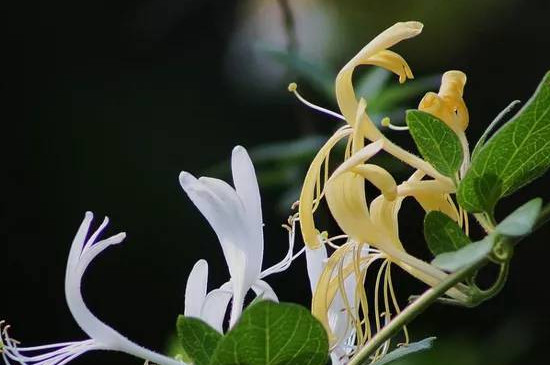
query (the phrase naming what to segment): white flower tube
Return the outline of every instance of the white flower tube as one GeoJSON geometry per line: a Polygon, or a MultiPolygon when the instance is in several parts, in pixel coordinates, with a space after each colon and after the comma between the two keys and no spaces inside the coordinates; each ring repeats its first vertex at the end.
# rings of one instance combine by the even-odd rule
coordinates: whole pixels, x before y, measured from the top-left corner
{"type": "Polygon", "coordinates": [[[234,325],[242,312],[245,296],[251,288],[261,298],[277,301],[277,297],[271,287],[261,279],[268,275],[285,270],[296,256],[293,255],[294,233],[292,228],[289,238],[288,252],[282,261],[261,272],[264,250],[261,200],[254,167],[245,148],[237,145],[233,150],[231,159],[234,188],[222,180],[206,177],[196,178],[188,172],[181,172],[179,178],[181,186],[215,231],[223,251],[231,279],[227,283],[205,295],[208,272],[208,266],[205,260],[198,261],[190,274],[186,290],[186,304],[185,315],[201,318],[219,331],[223,333],[223,321],[228,304],[231,298],[230,326],[234,325]]]}
{"type": "Polygon", "coordinates": [[[14,362],[26,365],[63,365],[88,351],[95,350],[108,350],[124,352],[160,365],[182,365],[179,361],[147,349],[134,343],[97,318],[85,305],[81,292],[81,284],[83,275],[94,258],[109,246],[121,243],[125,237],[125,233],[120,233],[103,240],[97,241],[102,231],[108,224],[107,216],[98,229],[87,238],[93,217],[92,212],[87,212],[83,221],[73,241],[68,258],[65,280],[65,295],[68,306],[75,320],[82,330],[90,337],[86,340],[31,347],[18,347],[18,342],[10,338],[8,334],[8,326],[1,329],[0,347],[3,360],[8,365],[14,362]]]}

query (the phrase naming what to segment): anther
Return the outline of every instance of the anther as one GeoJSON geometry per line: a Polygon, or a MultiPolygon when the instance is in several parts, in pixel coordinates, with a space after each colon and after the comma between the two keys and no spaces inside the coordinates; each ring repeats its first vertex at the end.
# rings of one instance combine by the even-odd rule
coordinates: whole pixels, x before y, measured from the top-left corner
{"type": "Polygon", "coordinates": [[[301,96],[297,90],[297,84],[295,83],[290,83],[288,86],[288,91],[294,93],[298,100],[305,104],[307,106],[313,109],[329,115],[331,116],[345,121],[345,119],[342,115],[314,104],[308,101],[301,96]]]}
{"type": "Polygon", "coordinates": [[[381,125],[390,129],[398,131],[404,131],[409,130],[409,127],[407,126],[399,126],[392,124],[390,118],[386,116],[381,121],[381,125]]]}

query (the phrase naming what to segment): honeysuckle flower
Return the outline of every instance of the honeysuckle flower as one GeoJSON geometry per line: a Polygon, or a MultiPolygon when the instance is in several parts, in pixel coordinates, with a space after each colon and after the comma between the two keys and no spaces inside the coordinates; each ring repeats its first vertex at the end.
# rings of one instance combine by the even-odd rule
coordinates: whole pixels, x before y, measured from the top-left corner
{"type": "MultiPolygon", "coordinates": [[[[335,87],[337,101],[342,115],[317,106],[304,100],[298,93],[294,83],[288,89],[309,106],[345,121],[347,125],[337,130],[317,153],[306,174],[299,202],[299,218],[304,242],[311,251],[325,244],[314,222],[314,214],[322,198],[326,198],[331,214],[344,233],[345,244],[339,247],[328,260],[317,285],[312,303],[312,312],[324,324],[333,345],[339,341],[329,323],[330,307],[338,292],[338,276],[341,283],[351,276],[357,278],[356,297],[365,297],[363,265],[368,268],[370,261],[381,260],[377,283],[383,275],[387,281],[382,289],[378,285],[373,295],[378,295],[378,290],[393,292],[390,267],[393,262],[415,277],[431,286],[435,286],[447,276],[445,272],[407,253],[399,237],[398,224],[398,214],[403,200],[407,197],[414,197],[426,211],[439,210],[467,227],[467,217],[462,210],[457,208],[450,195],[456,191],[456,182],[438,172],[429,163],[397,146],[382,134],[367,114],[367,101],[356,97],[352,81],[354,70],[360,65],[376,65],[387,69],[397,74],[401,83],[413,77],[409,66],[401,56],[387,49],[400,41],[418,35],[422,29],[422,24],[418,22],[396,23],[376,37],[343,67],[336,78],[335,87]],[[399,184],[387,171],[377,166],[367,163],[370,158],[383,150],[416,169],[409,179],[399,184]],[[329,173],[329,157],[334,146],[343,139],[347,139],[344,161],[335,171],[329,173]],[[365,191],[365,179],[381,192],[368,204],[365,191]],[[379,254],[362,257],[364,245],[379,250],[379,254]],[[351,260],[347,259],[349,252],[360,252],[351,260]]],[[[440,118],[454,130],[461,140],[465,151],[463,170],[467,167],[468,146],[464,134],[468,121],[467,109],[462,98],[466,77],[459,71],[451,71],[444,74],[439,94],[429,93],[420,104],[419,108],[440,118]]],[[[358,347],[370,337],[371,331],[358,327],[360,312],[365,316],[364,322],[368,323],[365,299],[361,310],[356,305],[348,314],[356,327],[358,347]]],[[[467,301],[466,286],[459,284],[446,293],[457,301],[467,301]]],[[[391,319],[392,309],[388,308],[384,315],[386,320],[391,319]]],[[[400,310],[395,305],[394,314],[400,310]]]]}
{"type": "Polygon", "coordinates": [[[461,176],[465,173],[469,164],[469,147],[465,132],[469,122],[469,113],[463,98],[463,93],[467,78],[463,72],[454,70],[443,73],[440,89],[438,93],[428,92],[422,99],[419,104],[418,109],[429,113],[437,117],[447,124],[455,133],[459,138],[462,145],[464,157],[461,169],[461,176]]]}
{"type": "Polygon", "coordinates": [[[8,326],[0,329],[0,352],[4,361],[8,365],[14,362],[26,365],[64,365],[79,356],[89,351],[96,350],[107,350],[123,352],[160,365],[181,365],[182,363],[176,360],[145,348],[131,341],[96,317],[87,307],[82,297],[81,288],[82,277],[90,263],[102,252],[108,247],[121,243],[125,237],[125,233],[120,233],[102,240],[98,240],[102,232],[109,222],[106,217],[97,230],[89,234],[90,227],[93,217],[92,212],[87,212],[73,241],[68,258],[65,279],[65,296],[70,312],[81,329],[88,335],[89,339],[84,340],[29,347],[19,347],[17,341],[11,338],[8,333],[8,326]]]}
{"type": "Polygon", "coordinates": [[[295,257],[293,253],[294,239],[294,228],[290,226],[288,251],[282,261],[263,271],[261,270],[264,250],[262,213],[259,189],[253,165],[244,147],[238,146],[233,149],[231,162],[234,188],[222,180],[206,177],[196,178],[188,172],[181,172],[179,179],[183,189],[215,231],[227,263],[231,279],[218,289],[206,294],[208,267],[206,261],[202,260],[195,265],[189,278],[186,291],[186,315],[198,317],[209,323],[219,331],[223,333],[223,318],[230,299],[232,303],[230,314],[230,327],[236,322],[242,311],[246,294],[251,289],[258,295],[267,299],[278,300],[270,285],[261,279],[271,274],[286,270],[295,257]]]}

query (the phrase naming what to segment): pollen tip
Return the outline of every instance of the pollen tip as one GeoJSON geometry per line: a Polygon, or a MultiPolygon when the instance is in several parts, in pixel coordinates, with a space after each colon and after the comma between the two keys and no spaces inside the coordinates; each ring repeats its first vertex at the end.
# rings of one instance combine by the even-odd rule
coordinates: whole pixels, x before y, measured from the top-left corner
{"type": "Polygon", "coordinates": [[[297,88],[297,84],[294,82],[293,82],[288,85],[288,91],[291,92],[295,92],[297,88]]]}
{"type": "Polygon", "coordinates": [[[391,122],[389,117],[385,116],[387,117],[384,117],[381,121],[381,125],[385,127],[389,127],[391,122]]]}

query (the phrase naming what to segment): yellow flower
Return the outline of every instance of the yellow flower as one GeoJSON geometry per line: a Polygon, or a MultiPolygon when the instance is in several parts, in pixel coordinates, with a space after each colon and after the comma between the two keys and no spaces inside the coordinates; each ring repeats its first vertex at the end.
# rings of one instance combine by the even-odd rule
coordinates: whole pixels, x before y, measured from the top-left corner
{"type": "MultiPolygon", "coordinates": [[[[325,325],[333,346],[341,342],[331,327],[329,315],[335,298],[348,298],[344,283],[353,276],[356,284],[355,300],[344,300],[345,310],[349,315],[350,325],[354,326],[357,346],[364,344],[371,336],[368,302],[364,286],[365,277],[369,268],[377,259],[382,261],[376,280],[374,316],[379,330],[378,290],[383,290],[385,306],[384,316],[389,321],[392,312],[399,312],[391,281],[390,263],[395,263],[407,272],[430,286],[435,286],[446,277],[446,273],[407,253],[399,238],[398,215],[403,199],[410,196],[415,198],[426,211],[439,210],[456,220],[462,225],[467,223],[466,215],[456,207],[450,195],[455,192],[456,186],[452,180],[436,171],[429,163],[397,146],[383,135],[366,113],[367,102],[356,97],[352,81],[354,69],[361,65],[373,65],[385,68],[397,74],[401,83],[413,77],[410,67],[401,56],[387,49],[401,41],[418,35],[423,28],[420,22],[404,22],[393,25],[375,38],[344,66],[337,76],[335,84],[336,97],[342,115],[329,111],[305,101],[297,92],[295,83],[289,86],[289,90],[307,105],[346,121],[347,125],[339,129],[318,152],[311,164],[306,175],[299,200],[299,217],[303,239],[310,253],[323,248],[324,244],[333,245],[337,250],[328,259],[317,280],[312,305],[312,312],[325,325]],[[409,179],[399,184],[387,171],[378,166],[366,163],[369,159],[383,150],[416,169],[409,179]],[[342,246],[334,246],[333,242],[337,238],[329,238],[316,229],[314,214],[324,196],[332,215],[345,234],[337,237],[347,240],[342,246]],[[343,161],[333,173],[329,174],[329,159],[334,145],[347,138],[347,145],[343,161]],[[368,204],[365,191],[365,179],[375,186],[381,193],[368,204]],[[382,276],[384,284],[380,286],[382,276]]],[[[440,118],[454,130],[462,141],[467,156],[468,147],[464,132],[468,123],[468,112],[462,97],[466,77],[461,71],[450,71],[444,74],[439,94],[429,93],[422,99],[419,108],[440,118]]],[[[446,293],[457,301],[467,301],[465,286],[460,284],[446,293]]]]}

